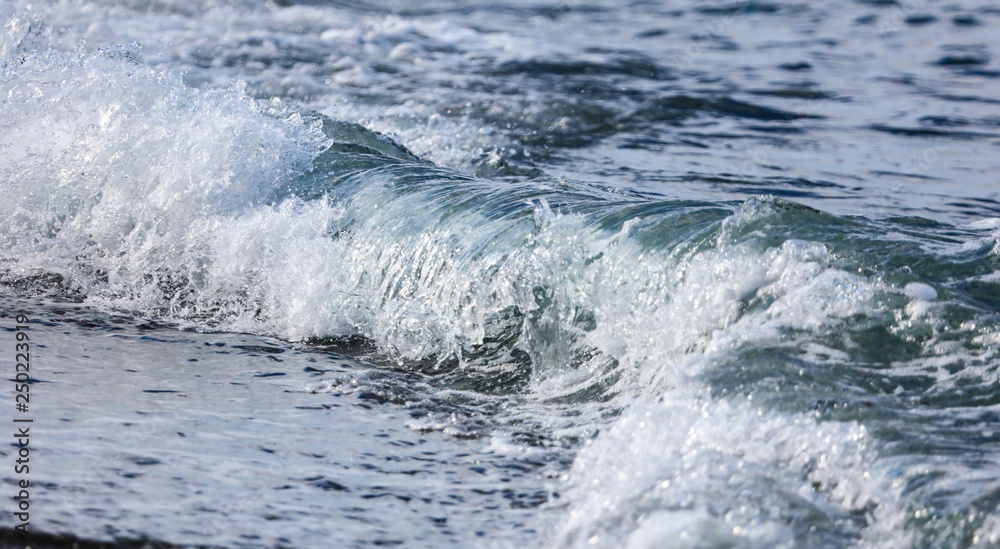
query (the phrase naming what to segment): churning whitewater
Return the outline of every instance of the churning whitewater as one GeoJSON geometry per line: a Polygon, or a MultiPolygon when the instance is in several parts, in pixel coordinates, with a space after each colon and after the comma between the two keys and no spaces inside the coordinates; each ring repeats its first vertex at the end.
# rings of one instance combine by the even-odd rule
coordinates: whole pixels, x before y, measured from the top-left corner
{"type": "MultiPolygon", "coordinates": [[[[662,134],[719,117],[745,120],[764,135],[796,135],[795,123],[815,124],[825,115],[681,90],[651,91],[685,75],[650,65],[654,53],[555,46],[539,33],[511,53],[512,36],[476,27],[475,11],[391,14],[350,4],[183,7],[169,3],[56,2],[40,7],[16,1],[3,6],[0,42],[0,291],[7,317],[21,312],[33,317],[41,434],[33,531],[103,540],[151,538],[175,545],[329,547],[398,543],[404,546],[659,547],[994,547],[1000,544],[1000,268],[1000,220],[964,205],[936,221],[926,214],[937,191],[920,191],[911,203],[840,209],[860,196],[833,183],[782,178],[745,181],[739,191],[684,195],[603,179],[615,163],[672,162],[670,155],[620,143],[621,160],[608,160],[608,140],[667,139],[662,134]],[[517,113],[504,83],[535,72],[607,85],[607,99],[571,104],[540,86],[520,91],[536,105],[520,129],[496,123],[517,113]],[[444,70],[455,70],[450,86],[474,90],[455,130],[431,98],[444,70]],[[364,80],[376,95],[395,88],[405,100],[390,104],[309,88],[364,80]],[[623,108],[613,90],[630,86],[625,95],[651,94],[640,107],[623,108]],[[329,48],[342,50],[336,60],[315,60],[329,48]],[[427,82],[410,65],[426,59],[427,82]]],[[[714,41],[750,6],[765,14],[822,8],[739,2],[714,41]]],[[[672,17],[711,17],[697,1],[672,17]]],[[[941,155],[963,144],[935,141],[925,148],[941,155]]]]}

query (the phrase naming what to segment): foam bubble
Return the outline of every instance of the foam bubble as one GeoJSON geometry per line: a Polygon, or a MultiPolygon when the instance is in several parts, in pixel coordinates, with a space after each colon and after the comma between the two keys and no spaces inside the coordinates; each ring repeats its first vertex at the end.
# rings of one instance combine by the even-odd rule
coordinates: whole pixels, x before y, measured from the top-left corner
{"type": "Polygon", "coordinates": [[[915,300],[928,302],[936,299],[938,295],[936,290],[929,285],[922,283],[914,282],[908,284],[903,288],[903,292],[908,296],[915,300]]]}
{"type": "Polygon", "coordinates": [[[847,545],[862,538],[865,525],[854,518],[888,501],[870,475],[874,455],[865,428],[855,423],[819,423],[807,415],[781,415],[743,404],[697,397],[685,391],[667,392],[660,403],[633,403],[621,419],[581,451],[566,479],[570,489],[563,493],[571,509],[558,529],[556,545],[566,547],[617,547],[626,538],[630,547],[660,547],[666,540],[687,547],[786,547],[827,543],[847,545]]]}

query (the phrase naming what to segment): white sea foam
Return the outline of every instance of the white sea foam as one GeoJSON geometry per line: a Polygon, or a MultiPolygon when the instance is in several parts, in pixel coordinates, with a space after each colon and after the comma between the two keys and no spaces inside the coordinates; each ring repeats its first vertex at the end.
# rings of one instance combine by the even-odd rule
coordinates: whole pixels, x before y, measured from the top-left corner
{"type": "Polygon", "coordinates": [[[807,415],[783,415],[765,411],[752,405],[702,398],[685,391],[667,391],[660,402],[633,404],[616,424],[581,452],[566,480],[572,488],[563,495],[571,509],[556,535],[556,547],[783,547],[835,545],[844,546],[866,535],[856,520],[887,500],[872,472],[873,454],[865,427],[851,423],[819,423],[807,415]]]}
{"type": "Polygon", "coordinates": [[[81,52],[29,51],[10,58],[0,88],[5,99],[1,118],[5,130],[0,140],[3,199],[2,235],[9,254],[17,259],[12,272],[23,276],[42,271],[62,274],[68,287],[99,300],[147,300],[148,288],[151,273],[196,274],[207,261],[220,265],[210,241],[227,233],[243,215],[258,212],[275,188],[308,169],[314,156],[324,147],[325,138],[318,129],[305,124],[276,101],[264,106],[245,96],[241,85],[222,90],[196,90],[186,87],[172,70],[147,67],[137,45],[114,45],[92,54],[81,52]]]}

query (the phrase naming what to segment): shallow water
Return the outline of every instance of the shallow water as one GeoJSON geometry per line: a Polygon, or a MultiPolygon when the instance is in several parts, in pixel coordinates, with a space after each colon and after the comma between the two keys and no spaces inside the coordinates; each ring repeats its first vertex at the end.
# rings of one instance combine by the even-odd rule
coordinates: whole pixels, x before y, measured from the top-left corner
{"type": "Polygon", "coordinates": [[[33,310],[46,321],[32,325],[38,363],[47,367],[35,377],[37,443],[32,454],[38,486],[32,500],[46,532],[69,532],[90,539],[151,537],[176,543],[224,546],[326,545],[351,546],[405,542],[407,546],[474,545],[488,532],[491,539],[531,534],[528,510],[546,500],[534,477],[544,467],[514,446],[470,437],[423,426],[438,422],[464,429],[457,419],[485,406],[478,395],[433,391],[425,381],[405,373],[386,370],[327,351],[293,346],[268,338],[227,334],[202,334],[121,317],[96,314],[78,306],[5,300],[7,310],[33,310]],[[406,397],[423,393],[428,397],[417,401],[406,397]]]}
{"type": "Polygon", "coordinates": [[[13,314],[30,315],[34,356],[33,529],[94,539],[150,538],[176,544],[265,547],[284,546],[797,547],[992,547],[999,543],[998,323],[997,91],[995,8],[976,2],[692,2],[428,3],[304,2],[300,3],[14,2],[3,4],[0,161],[1,293],[13,342],[13,314]]]}

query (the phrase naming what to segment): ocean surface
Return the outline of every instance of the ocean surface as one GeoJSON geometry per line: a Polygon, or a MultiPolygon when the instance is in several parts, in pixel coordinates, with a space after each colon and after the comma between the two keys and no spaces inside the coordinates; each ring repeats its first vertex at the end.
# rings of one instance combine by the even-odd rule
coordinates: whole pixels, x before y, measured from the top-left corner
{"type": "MultiPolygon", "coordinates": [[[[31,347],[31,531],[99,541],[138,540],[217,547],[774,548],[1000,548],[1000,8],[987,0],[517,0],[483,1],[3,0],[0,4],[0,362],[4,378],[0,416],[13,432],[16,314],[26,315],[31,347]]],[[[1,528],[14,528],[17,443],[9,436],[0,443],[1,528]]]]}

